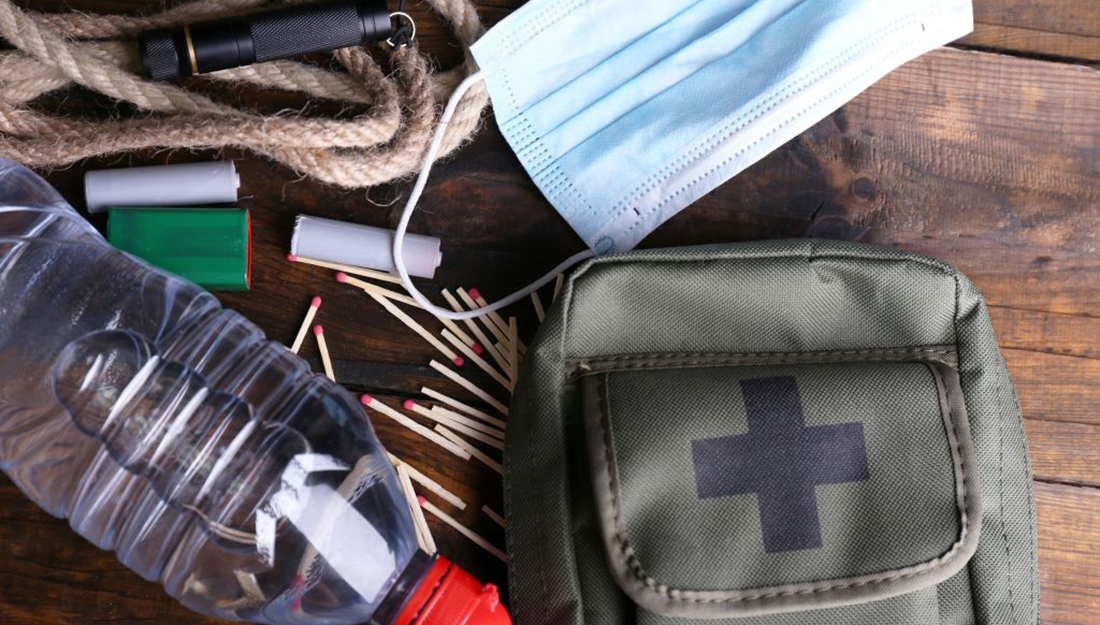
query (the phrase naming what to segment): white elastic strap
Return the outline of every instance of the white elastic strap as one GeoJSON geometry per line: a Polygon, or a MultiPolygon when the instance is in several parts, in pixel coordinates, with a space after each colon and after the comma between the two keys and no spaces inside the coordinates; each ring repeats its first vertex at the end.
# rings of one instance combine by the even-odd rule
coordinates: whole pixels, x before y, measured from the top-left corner
{"type": "Polygon", "coordinates": [[[436,316],[453,320],[461,320],[474,318],[499,310],[524,298],[556,278],[559,274],[580,262],[594,256],[594,251],[587,249],[570,257],[546,274],[526,287],[485,307],[465,312],[457,312],[441,308],[435,305],[419,292],[412,282],[403,260],[403,240],[411,217],[425,186],[448,125],[460,100],[472,86],[483,79],[482,72],[478,71],[470,75],[460,83],[449,100],[436,128],[432,141],[424,157],[421,169],[403,212],[394,238],[393,253],[393,261],[404,287],[417,303],[436,316]]]}

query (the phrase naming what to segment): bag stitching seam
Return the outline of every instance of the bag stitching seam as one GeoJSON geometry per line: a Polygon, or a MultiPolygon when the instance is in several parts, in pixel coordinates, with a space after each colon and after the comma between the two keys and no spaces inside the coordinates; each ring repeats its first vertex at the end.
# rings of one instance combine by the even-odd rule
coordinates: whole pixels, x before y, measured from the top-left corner
{"type": "Polygon", "coordinates": [[[625,255],[604,256],[591,259],[577,270],[578,277],[585,271],[594,266],[624,263],[628,262],[647,264],[674,264],[707,263],[728,261],[765,260],[808,260],[819,261],[824,260],[910,263],[923,266],[945,276],[954,277],[955,273],[951,267],[935,259],[913,255],[894,257],[890,256],[868,255],[854,251],[842,251],[823,254],[816,254],[810,259],[803,252],[752,254],[722,253],[718,256],[706,258],[661,256],[655,253],[645,256],[636,256],[632,257],[625,255]]]}
{"type": "MultiPolygon", "coordinates": [[[[1006,545],[1006,556],[1008,560],[1009,597],[1012,618],[1014,625],[1018,622],[1017,617],[1016,604],[1018,600],[1012,592],[1012,577],[1011,572],[1013,565],[1008,545],[1007,531],[1005,523],[1004,504],[1004,426],[1002,422],[998,430],[1001,441],[1000,455],[1000,484],[1002,492],[1001,508],[1002,512],[1002,530],[1006,545]]],[[[1010,384],[1006,387],[1005,383],[1010,381],[1002,359],[1001,363],[1002,369],[997,378],[997,382],[1002,392],[1006,392],[1012,399],[1016,414],[1022,417],[1017,421],[1018,425],[1017,433],[1024,442],[1021,448],[1022,455],[1028,458],[1028,453],[1026,433],[1023,426],[1022,415],[1018,397],[1010,384]]],[[[1034,517],[1034,490],[1030,479],[1027,479],[1027,494],[1028,532],[1033,546],[1036,540],[1036,529],[1034,517]]],[[[1035,593],[1035,583],[1038,572],[1036,568],[1036,559],[1033,555],[1028,566],[1029,578],[1028,600],[1033,606],[1036,600],[1035,593]]]]}
{"type": "Polygon", "coordinates": [[[670,365],[687,366],[711,365],[716,366],[742,364],[757,358],[769,358],[775,364],[807,363],[811,364],[835,357],[860,356],[917,356],[924,355],[950,357],[958,353],[950,347],[921,347],[917,348],[841,350],[795,353],[787,352],[754,352],[736,353],[702,352],[621,354],[617,355],[572,359],[566,360],[567,376],[574,377],[594,372],[594,368],[604,365],[619,366],[624,369],[650,368],[670,365]]]}
{"type": "MultiPolygon", "coordinates": [[[[959,276],[955,273],[953,277],[955,293],[954,304],[954,310],[952,318],[952,327],[954,335],[954,343],[959,372],[959,385],[961,390],[962,385],[961,362],[962,356],[958,353],[959,347],[959,320],[961,308],[961,286],[959,276]]],[[[976,589],[973,582],[973,576],[971,575],[973,560],[967,566],[970,591],[973,597],[976,593],[976,589]]],[[[971,610],[972,615],[977,619],[977,615],[972,601],[971,610]]]]}
{"type": "Polygon", "coordinates": [[[1013,586],[1014,584],[1012,571],[1013,563],[1007,529],[1005,506],[1005,497],[1004,428],[1003,419],[998,419],[999,457],[998,467],[999,477],[1000,503],[999,501],[1001,534],[1004,544],[1004,549],[1006,560],[1007,591],[1010,617],[1013,625],[1018,624],[1013,586]]]}

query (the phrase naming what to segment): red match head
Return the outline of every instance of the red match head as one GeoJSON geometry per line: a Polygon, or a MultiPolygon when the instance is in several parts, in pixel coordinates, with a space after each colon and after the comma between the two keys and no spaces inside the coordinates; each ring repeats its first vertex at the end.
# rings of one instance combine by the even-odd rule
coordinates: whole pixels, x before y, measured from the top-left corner
{"type": "Polygon", "coordinates": [[[296,255],[291,254],[287,254],[286,259],[290,262],[297,262],[298,258],[296,255]]]}
{"type": "Polygon", "coordinates": [[[414,402],[410,399],[406,399],[403,403],[403,407],[407,410],[413,410],[416,406],[415,402],[414,402]]]}
{"type": "Polygon", "coordinates": [[[373,399],[371,395],[367,394],[363,394],[360,398],[360,401],[363,405],[368,406],[372,403],[373,399]]]}
{"type": "Polygon", "coordinates": [[[320,308],[322,304],[322,298],[319,296],[314,296],[311,301],[311,308],[320,308]]]}
{"type": "Polygon", "coordinates": [[[472,346],[471,348],[474,352],[474,353],[478,355],[482,355],[484,351],[484,349],[480,344],[475,342],[472,346]]]}
{"type": "Polygon", "coordinates": [[[454,359],[453,362],[457,367],[463,367],[465,363],[465,361],[463,357],[459,356],[454,359]]]}
{"type": "Polygon", "coordinates": [[[418,495],[417,500],[420,505],[422,505],[426,502],[426,498],[423,496],[419,496],[418,495]]]}
{"type": "Polygon", "coordinates": [[[323,327],[320,325],[316,325],[313,327],[313,331],[315,335],[320,336],[324,334],[323,327]]]}
{"type": "Polygon", "coordinates": [[[472,287],[467,291],[470,297],[475,300],[480,299],[481,295],[478,289],[472,287]]]}
{"type": "Polygon", "coordinates": [[[348,277],[346,273],[342,272],[338,272],[335,277],[336,281],[339,283],[344,283],[347,281],[348,277]]]}

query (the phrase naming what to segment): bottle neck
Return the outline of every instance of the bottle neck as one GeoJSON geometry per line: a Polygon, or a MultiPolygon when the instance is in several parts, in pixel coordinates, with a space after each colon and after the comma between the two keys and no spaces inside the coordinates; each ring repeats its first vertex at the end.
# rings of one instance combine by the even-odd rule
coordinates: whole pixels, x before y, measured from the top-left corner
{"type": "Polygon", "coordinates": [[[394,625],[402,611],[413,598],[425,579],[434,568],[438,555],[430,555],[421,550],[417,550],[414,554],[394,585],[373,615],[370,625],[394,625]]]}
{"type": "Polygon", "coordinates": [[[491,584],[483,584],[468,573],[442,556],[437,556],[419,585],[407,591],[407,599],[394,620],[387,622],[383,625],[512,625],[511,619],[501,602],[497,588],[491,584]]]}

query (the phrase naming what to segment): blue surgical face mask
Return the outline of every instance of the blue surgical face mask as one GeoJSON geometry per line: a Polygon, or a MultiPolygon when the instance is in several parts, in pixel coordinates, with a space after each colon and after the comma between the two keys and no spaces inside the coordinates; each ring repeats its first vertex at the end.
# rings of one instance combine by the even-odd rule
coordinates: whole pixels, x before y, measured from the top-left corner
{"type": "Polygon", "coordinates": [[[502,133],[542,192],[596,254],[628,250],[681,209],[819,121],[902,63],[968,33],[974,27],[970,0],[532,0],[488,31],[472,48],[502,133]]]}

